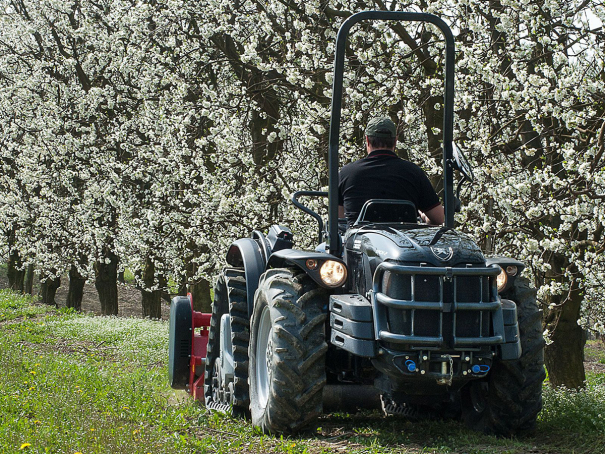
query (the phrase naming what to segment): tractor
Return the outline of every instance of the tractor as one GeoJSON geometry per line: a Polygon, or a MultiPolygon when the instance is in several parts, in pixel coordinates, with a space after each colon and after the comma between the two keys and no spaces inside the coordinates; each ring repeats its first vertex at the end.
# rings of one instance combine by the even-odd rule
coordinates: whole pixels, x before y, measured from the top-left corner
{"type": "Polygon", "coordinates": [[[336,42],[328,161],[329,179],[328,192],[302,191],[293,194],[293,203],[318,221],[318,247],[312,251],[294,249],[294,234],[289,228],[275,224],[265,233],[253,231],[250,237],[235,240],[227,251],[227,266],[216,281],[211,315],[194,312],[189,298],[177,296],[171,303],[170,323],[169,374],[172,387],[184,388],[211,408],[252,419],[252,424],[268,433],[295,433],[311,426],[327,407],[378,406],[387,414],[410,416],[432,414],[460,416],[473,429],[508,437],[533,430],[542,402],[542,383],[544,379],[542,325],[535,292],[521,275],[525,264],[511,257],[486,257],[473,239],[454,229],[454,214],[463,182],[473,182],[473,171],[461,150],[453,143],[454,91],[454,38],[448,25],[437,16],[425,13],[370,11],[355,14],[342,23],[336,42]],[[367,200],[356,222],[344,229],[338,218],[338,151],[345,51],[348,34],[353,25],[366,20],[428,22],[439,28],[445,40],[445,62],[443,116],[443,190],[445,225],[433,227],[420,222],[414,204],[400,200],[367,200]],[[328,197],[328,221],[325,227],[321,216],[300,202],[300,197],[328,197]],[[460,176],[456,196],[453,191],[455,171],[460,176]]]}

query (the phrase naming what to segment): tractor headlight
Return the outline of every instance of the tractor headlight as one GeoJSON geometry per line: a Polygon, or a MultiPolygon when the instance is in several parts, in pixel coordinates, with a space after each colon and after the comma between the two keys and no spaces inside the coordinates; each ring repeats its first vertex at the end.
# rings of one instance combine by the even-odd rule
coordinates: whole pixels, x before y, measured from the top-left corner
{"type": "Polygon", "coordinates": [[[506,269],[506,273],[510,276],[516,276],[518,271],[518,270],[517,266],[512,265],[508,265],[506,269]]]}
{"type": "Polygon", "coordinates": [[[347,278],[347,274],[346,267],[342,263],[332,260],[328,260],[323,263],[320,269],[320,277],[323,283],[330,287],[338,287],[344,284],[347,278]]]}
{"type": "Polygon", "coordinates": [[[502,265],[500,267],[501,271],[496,280],[497,288],[498,292],[500,293],[506,290],[509,285],[511,281],[510,279],[515,277],[518,273],[518,267],[514,265],[509,265],[505,267],[502,265]]]}
{"type": "Polygon", "coordinates": [[[497,288],[498,292],[500,292],[504,290],[507,284],[508,280],[508,275],[505,270],[501,268],[501,272],[500,273],[497,277],[496,284],[497,282],[497,288]]]}

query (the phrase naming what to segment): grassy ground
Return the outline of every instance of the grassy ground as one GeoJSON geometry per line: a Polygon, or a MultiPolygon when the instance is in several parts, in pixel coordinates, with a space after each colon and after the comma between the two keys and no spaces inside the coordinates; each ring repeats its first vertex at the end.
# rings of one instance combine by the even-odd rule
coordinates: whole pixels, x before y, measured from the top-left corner
{"type": "MultiPolygon", "coordinates": [[[[37,305],[27,298],[2,290],[0,297],[0,453],[236,453],[455,453],[605,453],[605,375],[591,373],[588,390],[577,393],[545,389],[545,404],[535,436],[518,440],[498,439],[471,432],[456,421],[425,421],[415,422],[368,413],[353,415],[333,414],[322,417],[317,432],[294,438],[276,438],[256,433],[248,423],[207,412],[202,406],[191,401],[184,392],[176,392],[168,387],[166,368],[168,327],[166,322],[87,316],[37,305]]],[[[595,347],[590,354],[605,362],[605,352],[595,347]]]]}

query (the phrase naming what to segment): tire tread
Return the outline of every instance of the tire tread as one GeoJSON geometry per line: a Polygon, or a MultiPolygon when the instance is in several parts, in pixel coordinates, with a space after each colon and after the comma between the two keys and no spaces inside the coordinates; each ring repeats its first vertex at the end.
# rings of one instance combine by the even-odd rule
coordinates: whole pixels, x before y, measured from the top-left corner
{"type": "Polygon", "coordinates": [[[327,297],[326,291],[320,288],[305,274],[297,270],[289,269],[273,269],[266,272],[261,278],[256,297],[251,329],[251,359],[257,341],[254,336],[259,327],[261,313],[264,307],[269,306],[272,321],[273,359],[272,379],[270,387],[269,399],[264,409],[256,401],[255,380],[255,364],[251,361],[250,371],[252,423],[268,433],[295,433],[304,429],[315,420],[322,412],[323,389],[326,383],[325,360],[328,347],[325,338],[324,328],[327,315],[322,311],[327,297]]]}

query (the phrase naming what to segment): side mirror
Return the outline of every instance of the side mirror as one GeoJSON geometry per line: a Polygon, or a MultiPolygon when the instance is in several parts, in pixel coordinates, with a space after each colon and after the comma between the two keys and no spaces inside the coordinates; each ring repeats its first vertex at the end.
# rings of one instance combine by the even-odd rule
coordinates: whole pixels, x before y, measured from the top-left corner
{"type": "Polygon", "coordinates": [[[453,156],[454,160],[453,164],[453,168],[461,172],[464,178],[470,182],[473,182],[474,176],[472,169],[465,156],[461,149],[453,142],[453,156]]]}

